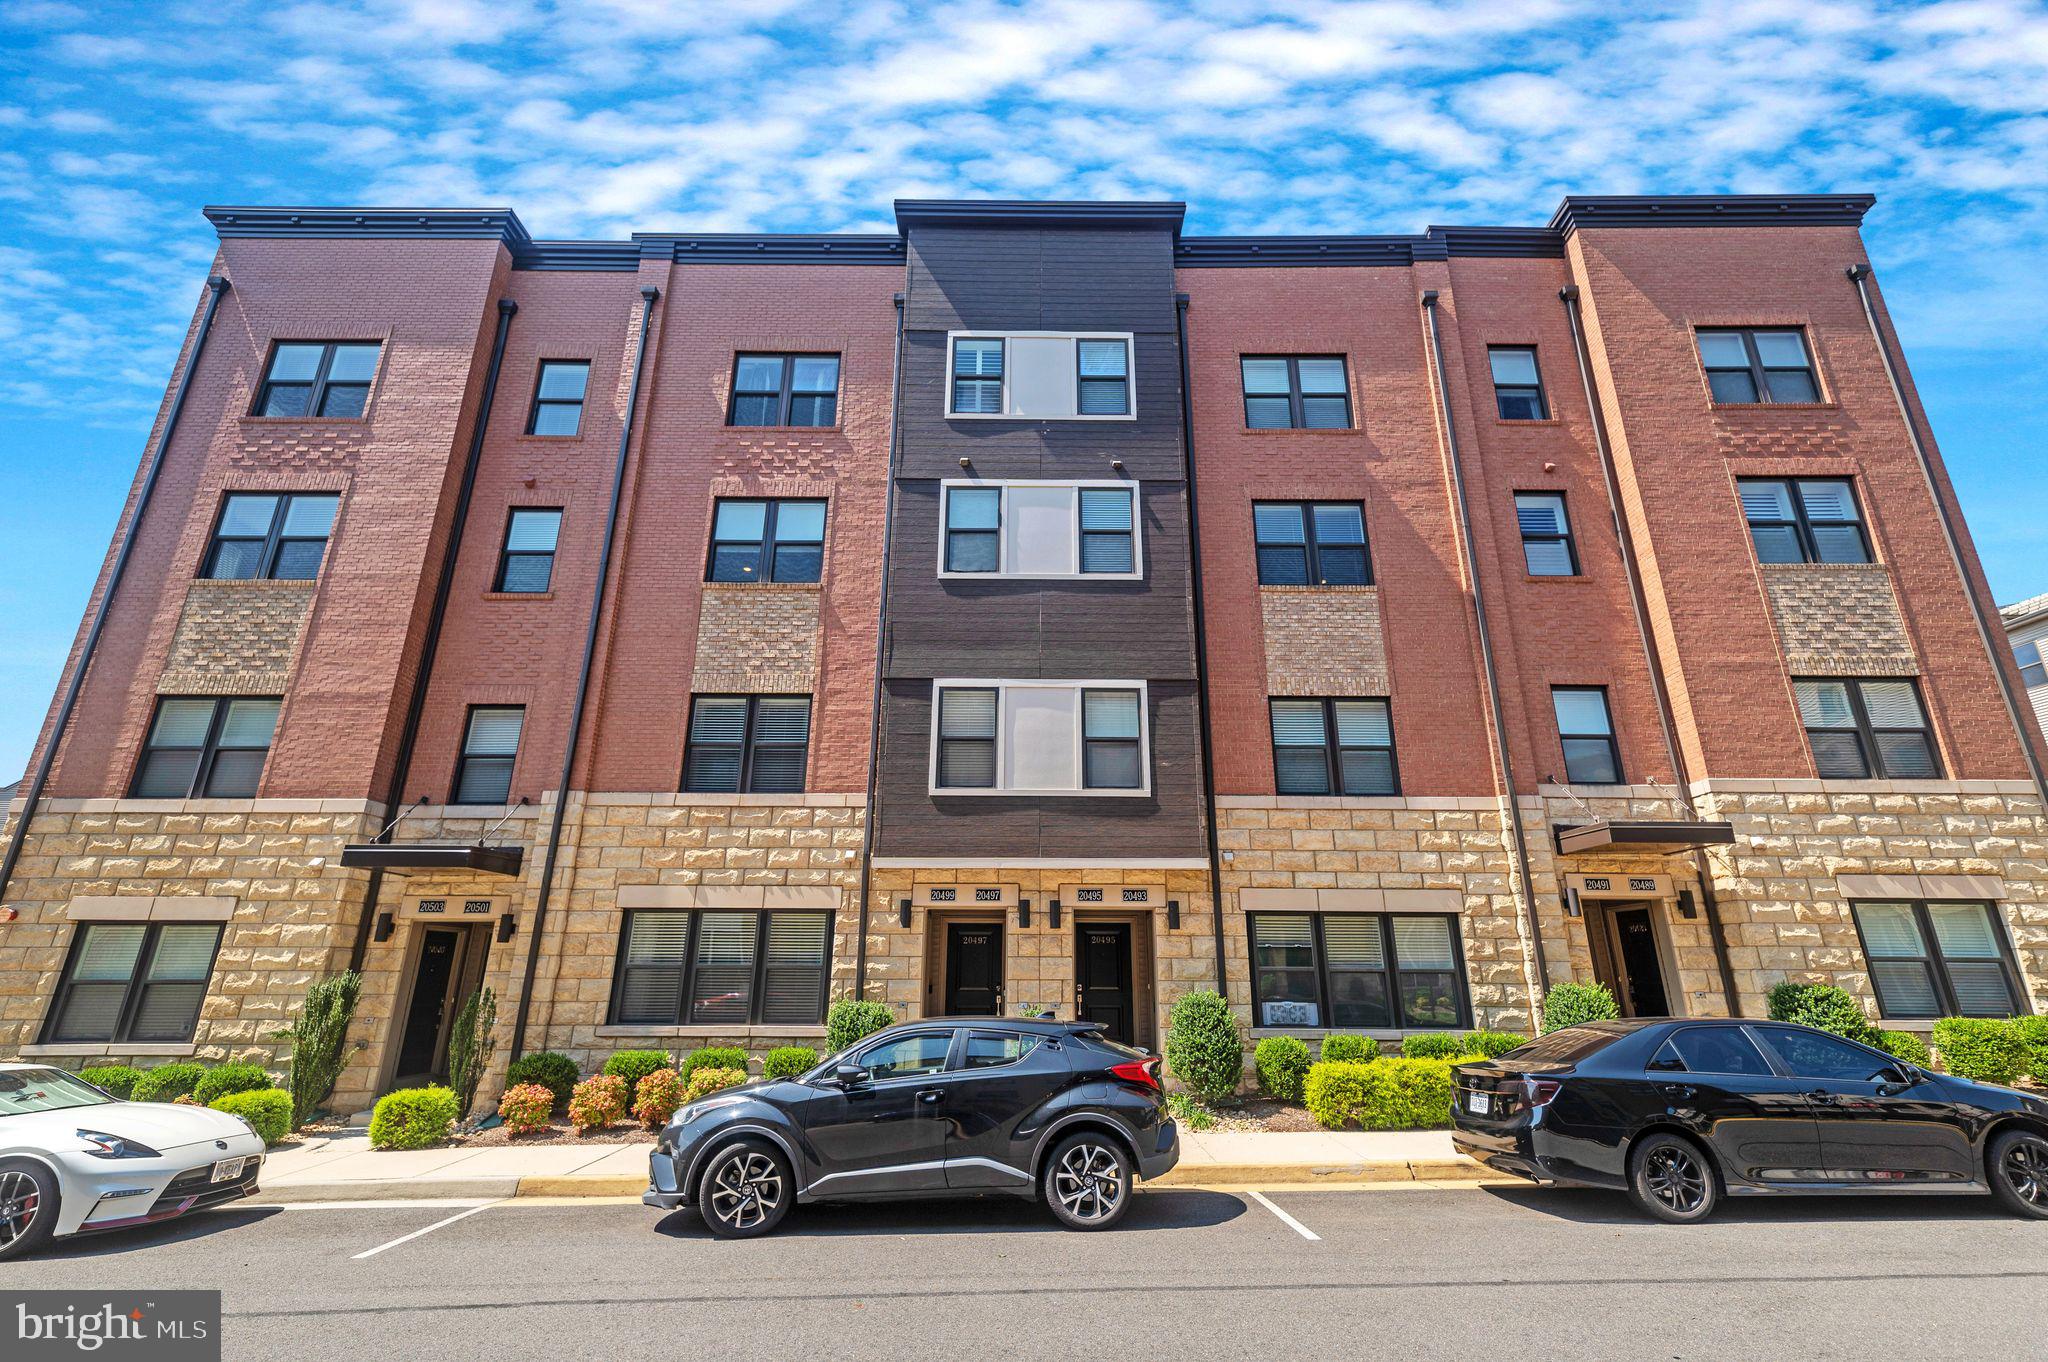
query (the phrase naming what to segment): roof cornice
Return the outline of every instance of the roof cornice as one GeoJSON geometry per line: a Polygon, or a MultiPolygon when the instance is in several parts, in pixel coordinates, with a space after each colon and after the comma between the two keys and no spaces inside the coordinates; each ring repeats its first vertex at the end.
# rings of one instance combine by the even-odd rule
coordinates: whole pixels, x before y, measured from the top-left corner
{"type": "Polygon", "coordinates": [[[1876,198],[1868,193],[1831,195],[1578,196],[1565,197],[1549,223],[1550,230],[1563,234],[1586,228],[1781,226],[1857,226],[1876,198]]]}
{"type": "Polygon", "coordinates": [[[1177,201],[910,200],[898,199],[893,203],[899,231],[906,233],[916,227],[1074,228],[1163,230],[1179,235],[1187,206],[1177,201]]]}

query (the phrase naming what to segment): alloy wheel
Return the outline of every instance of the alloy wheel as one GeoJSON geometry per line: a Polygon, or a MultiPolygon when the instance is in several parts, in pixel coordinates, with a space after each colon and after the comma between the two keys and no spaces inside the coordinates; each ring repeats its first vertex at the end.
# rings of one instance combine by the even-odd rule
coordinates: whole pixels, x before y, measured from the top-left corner
{"type": "Polygon", "coordinates": [[[2011,1144],[2002,1160],[2001,1173],[2014,1194],[2032,1206],[2048,1209],[2048,1150],[2033,1140],[2021,1140],[2011,1144]]]}
{"type": "Polygon", "coordinates": [[[784,1179],[775,1161],[763,1152],[747,1150],[728,1158],[714,1175],[710,1199],[712,1211],[721,1221],[737,1230],[747,1230],[759,1225],[780,1206],[784,1193],[784,1179]]]}
{"type": "Polygon", "coordinates": [[[1698,1211],[1707,1198],[1707,1172],[1686,1149],[1673,1145],[1665,1145],[1650,1152],[1645,1165],[1645,1181],[1649,1194],[1674,1213],[1688,1215],[1698,1211]]]}
{"type": "Polygon", "coordinates": [[[40,1206],[40,1192],[34,1180],[24,1172],[10,1170],[0,1173],[0,1249],[10,1246],[23,1237],[34,1223],[40,1206]]]}
{"type": "Polygon", "coordinates": [[[1054,1193],[1063,1209],[1076,1220],[1086,1222],[1100,1221],[1116,1213],[1125,1193],[1121,1166],[1115,1153],[1105,1145],[1084,1141],[1070,1148],[1061,1159],[1053,1180],[1054,1193]]]}

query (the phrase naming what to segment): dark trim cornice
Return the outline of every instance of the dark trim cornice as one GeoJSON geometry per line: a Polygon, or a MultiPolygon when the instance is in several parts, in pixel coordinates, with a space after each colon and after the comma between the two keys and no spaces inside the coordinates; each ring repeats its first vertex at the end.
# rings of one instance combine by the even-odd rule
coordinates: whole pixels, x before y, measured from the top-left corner
{"type": "Polygon", "coordinates": [[[1547,228],[1431,226],[1424,235],[1182,237],[1177,250],[1176,265],[1187,268],[1218,267],[1405,266],[1424,260],[1442,260],[1453,257],[1560,258],[1563,253],[1563,236],[1547,228]]]}
{"type": "Polygon", "coordinates": [[[1553,215],[1548,228],[1562,235],[1584,228],[1775,226],[1856,226],[1875,201],[1873,194],[1842,194],[1836,195],[1582,196],[1567,196],[1553,215]]]}
{"type": "Polygon", "coordinates": [[[635,234],[633,238],[643,259],[667,260],[677,264],[752,264],[757,263],[887,265],[900,266],[905,258],[903,240],[896,235],[874,234],[759,235],[743,234],[635,234]]]}
{"type": "Polygon", "coordinates": [[[1187,206],[1178,201],[1123,201],[897,200],[893,203],[899,230],[906,233],[914,227],[1110,228],[1163,230],[1179,235],[1187,206]]]}

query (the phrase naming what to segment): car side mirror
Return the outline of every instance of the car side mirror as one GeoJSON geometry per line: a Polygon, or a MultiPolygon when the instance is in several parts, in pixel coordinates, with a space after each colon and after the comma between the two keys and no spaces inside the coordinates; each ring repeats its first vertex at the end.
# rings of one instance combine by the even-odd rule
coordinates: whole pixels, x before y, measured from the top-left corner
{"type": "Polygon", "coordinates": [[[1881,1089],[1887,1094],[1906,1091],[1923,1080],[1923,1073],[1913,1065],[1901,1062],[1884,1071],[1878,1076],[1881,1089]]]}
{"type": "Polygon", "coordinates": [[[834,1074],[835,1080],[843,1087],[853,1087],[865,1084],[868,1078],[867,1071],[859,1065],[843,1064],[836,1067],[834,1074]]]}

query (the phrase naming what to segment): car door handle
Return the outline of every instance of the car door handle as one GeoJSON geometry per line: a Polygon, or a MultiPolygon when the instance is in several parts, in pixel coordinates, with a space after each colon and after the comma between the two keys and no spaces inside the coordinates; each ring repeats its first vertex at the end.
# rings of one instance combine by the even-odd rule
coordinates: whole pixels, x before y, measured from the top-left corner
{"type": "Polygon", "coordinates": [[[1667,1097],[1681,1100],[1690,1099],[1696,1095],[1697,1089],[1691,1086],[1678,1084],[1663,1084],[1660,1091],[1667,1097]]]}
{"type": "Polygon", "coordinates": [[[916,1096],[919,1101],[928,1105],[937,1103],[945,1096],[945,1090],[933,1088],[917,1091],[916,1096]]]}
{"type": "Polygon", "coordinates": [[[1839,1098],[1836,1094],[1823,1090],[1816,1090],[1805,1094],[1808,1100],[1818,1105],[1835,1105],[1839,1103],[1839,1098]]]}

